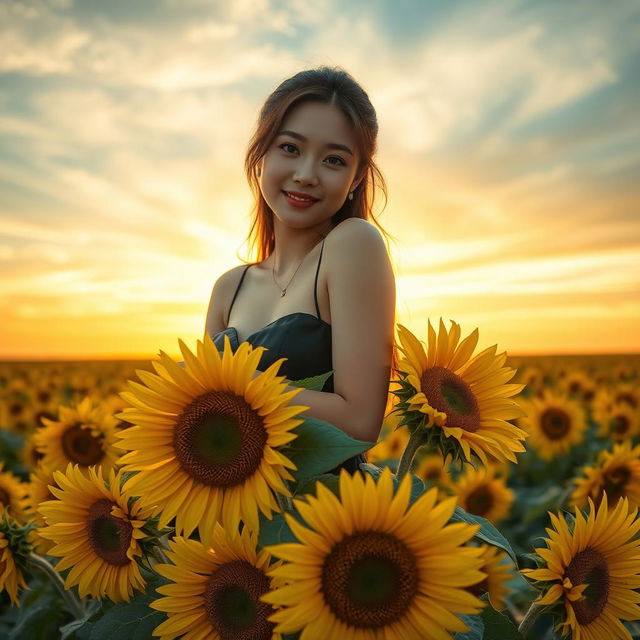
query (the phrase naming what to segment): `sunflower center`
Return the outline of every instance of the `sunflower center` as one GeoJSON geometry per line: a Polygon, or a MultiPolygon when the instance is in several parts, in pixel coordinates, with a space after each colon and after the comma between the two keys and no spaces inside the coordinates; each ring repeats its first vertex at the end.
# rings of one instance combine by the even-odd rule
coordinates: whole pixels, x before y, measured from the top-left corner
{"type": "Polygon", "coordinates": [[[204,607],[210,624],[220,637],[236,640],[271,640],[274,626],[268,619],[274,608],[258,599],[270,589],[270,581],[263,571],[243,560],[237,560],[222,565],[213,572],[207,583],[204,594],[204,607]]]}
{"type": "Polygon", "coordinates": [[[622,436],[627,434],[629,430],[630,426],[630,422],[627,416],[623,415],[618,415],[611,420],[612,432],[617,435],[622,436]]]}
{"type": "Polygon", "coordinates": [[[560,409],[551,407],[544,410],[540,418],[540,426],[546,437],[551,440],[561,440],[569,433],[571,425],[569,415],[560,409]]]}
{"type": "Polygon", "coordinates": [[[603,489],[606,493],[608,498],[608,502],[613,506],[624,496],[626,487],[631,477],[631,470],[625,466],[614,467],[606,471],[603,475],[603,489]]]}
{"type": "Polygon", "coordinates": [[[472,514],[484,517],[490,512],[494,504],[494,496],[488,485],[481,485],[468,494],[466,501],[466,510],[472,513],[472,514]]]}
{"type": "Polygon", "coordinates": [[[10,496],[9,494],[4,488],[0,487],[0,504],[4,505],[6,506],[10,504],[10,496]]]}
{"type": "Polygon", "coordinates": [[[63,432],[61,439],[62,448],[67,458],[73,462],[83,466],[95,465],[101,462],[104,456],[104,452],[99,439],[92,435],[91,430],[87,428],[83,428],[80,424],[75,424],[63,432]]]}
{"type": "Polygon", "coordinates": [[[480,414],[477,400],[469,385],[459,376],[446,368],[436,366],[427,369],[423,372],[421,380],[421,389],[427,398],[430,405],[437,410],[447,414],[447,425],[459,427],[468,432],[475,432],[480,426],[480,414]]]}
{"type": "Polygon", "coordinates": [[[198,397],[188,405],[178,419],[174,433],[174,446],[177,458],[183,470],[188,474],[206,485],[227,487],[241,483],[256,471],[263,459],[264,449],[267,439],[267,434],[260,417],[243,399],[231,393],[209,392],[198,397]]]}
{"type": "Polygon", "coordinates": [[[417,592],[419,577],[415,556],[401,541],[389,534],[373,531],[351,535],[337,543],[325,560],[322,575],[322,591],[326,602],[335,615],[346,624],[359,628],[379,628],[392,623],[400,618],[410,606],[417,592]]]}
{"type": "Polygon", "coordinates": [[[111,509],[115,504],[108,499],[104,498],[97,501],[89,507],[87,520],[89,541],[94,552],[107,563],[117,566],[122,566],[130,562],[127,553],[132,537],[133,527],[128,521],[111,515],[111,509]]]}
{"type": "Polygon", "coordinates": [[[616,395],[615,401],[625,403],[632,408],[636,409],[637,405],[637,401],[634,395],[628,392],[621,392],[616,395]]]}
{"type": "Polygon", "coordinates": [[[606,560],[597,550],[589,547],[575,555],[565,571],[565,577],[569,578],[575,587],[586,583],[588,585],[583,592],[584,599],[570,603],[580,625],[587,625],[599,617],[608,600],[609,592],[609,573],[606,560]]]}

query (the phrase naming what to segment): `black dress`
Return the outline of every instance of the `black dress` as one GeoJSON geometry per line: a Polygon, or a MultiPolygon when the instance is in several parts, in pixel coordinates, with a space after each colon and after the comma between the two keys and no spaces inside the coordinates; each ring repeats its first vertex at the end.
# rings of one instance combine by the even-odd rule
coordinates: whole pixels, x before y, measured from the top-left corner
{"type": "MultiPolygon", "coordinates": [[[[264,371],[280,358],[288,358],[279,366],[278,375],[283,375],[289,380],[297,380],[322,374],[332,370],[332,344],[331,325],[320,318],[320,312],[317,299],[317,282],[324,243],[323,239],[315,277],[314,294],[317,316],[303,312],[295,312],[281,317],[244,339],[254,347],[261,346],[266,347],[257,366],[260,371],[264,371]]],[[[224,335],[228,335],[233,352],[240,346],[236,327],[228,327],[212,336],[212,340],[218,349],[222,351],[224,347],[224,335]]],[[[337,474],[343,467],[352,474],[358,469],[358,464],[366,461],[364,455],[360,454],[347,460],[330,472],[337,474]]],[[[229,319],[231,310],[250,264],[245,268],[234,295],[227,315],[229,319]]],[[[333,376],[329,376],[322,389],[325,392],[334,392],[333,376]]]]}

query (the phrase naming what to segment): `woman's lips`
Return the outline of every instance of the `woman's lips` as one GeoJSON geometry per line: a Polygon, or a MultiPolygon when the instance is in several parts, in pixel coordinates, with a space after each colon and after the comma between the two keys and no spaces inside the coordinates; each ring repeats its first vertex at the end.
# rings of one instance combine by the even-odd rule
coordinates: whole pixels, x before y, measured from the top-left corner
{"type": "Polygon", "coordinates": [[[285,191],[283,191],[286,199],[289,204],[297,208],[305,208],[309,207],[314,204],[317,200],[313,199],[304,201],[296,199],[292,197],[285,191]]]}

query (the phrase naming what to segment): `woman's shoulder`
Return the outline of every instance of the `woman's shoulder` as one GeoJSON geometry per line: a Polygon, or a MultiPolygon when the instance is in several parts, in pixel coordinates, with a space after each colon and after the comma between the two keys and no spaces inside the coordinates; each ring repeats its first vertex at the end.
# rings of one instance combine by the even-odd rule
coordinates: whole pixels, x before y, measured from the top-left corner
{"type": "Polygon", "coordinates": [[[330,255],[339,258],[348,259],[355,262],[362,259],[374,258],[378,256],[386,255],[387,251],[381,232],[376,226],[367,220],[360,218],[347,218],[331,231],[327,236],[325,244],[327,250],[330,255]]]}

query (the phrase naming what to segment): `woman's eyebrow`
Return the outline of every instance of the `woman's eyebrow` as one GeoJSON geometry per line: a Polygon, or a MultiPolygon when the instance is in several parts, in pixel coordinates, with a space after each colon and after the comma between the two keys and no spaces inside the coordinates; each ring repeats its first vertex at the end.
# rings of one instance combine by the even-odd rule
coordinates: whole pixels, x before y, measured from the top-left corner
{"type": "MultiPolygon", "coordinates": [[[[282,130],[278,132],[278,135],[287,135],[305,142],[307,141],[307,138],[301,134],[290,130],[282,130]]],[[[327,148],[332,149],[341,150],[346,152],[353,156],[352,150],[348,147],[344,145],[336,143],[328,143],[326,146],[327,148]]]]}

